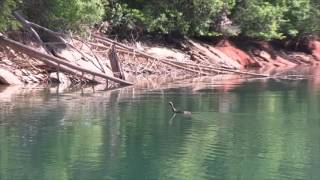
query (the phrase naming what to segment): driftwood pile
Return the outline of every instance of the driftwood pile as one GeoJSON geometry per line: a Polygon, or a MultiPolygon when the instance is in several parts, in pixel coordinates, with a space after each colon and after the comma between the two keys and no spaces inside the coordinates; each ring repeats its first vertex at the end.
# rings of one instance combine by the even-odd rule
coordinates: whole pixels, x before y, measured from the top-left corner
{"type": "MultiPolygon", "coordinates": [[[[189,53],[193,56],[189,60],[179,61],[167,58],[159,58],[146,53],[146,52],[137,49],[104,37],[102,37],[96,34],[92,34],[91,41],[95,41],[97,43],[87,42],[94,46],[90,48],[99,48],[103,47],[98,43],[103,43],[103,45],[111,47],[114,44],[117,48],[116,50],[125,69],[129,72],[134,74],[146,72],[157,74],[172,74],[172,70],[178,73],[180,69],[180,73],[184,74],[206,76],[221,74],[228,74],[233,73],[245,75],[264,77],[268,77],[270,75],[247,72],[239,70],[240,67],[228,57],[222,53],[217,51],[210,54],[204,52],[208,51],[200,45],[197,46],[196,43],[191,40],[187,41],[191,43],[196,47],[198,47],[197,52],[194,50],[189,53]],[[130,68],[131,66],[135,66],[135,68],[130,68]],[[194,58],[198,58],[195,62],[194,58]],[[168,68],[166,69],[158,69],[160,68],[168,68]]],[[[216,50],[212,48],[213,52],[216,50]]]]}
{"type": "MultiPolygon", "coordinates": [[[[162,58],[151,55],[145,51],[113,40],[103,36],[98,33],[93,31],[87,38],[80,37],[75,35],[58,33],[34,23],[28,21],[14,11],[13,15],[23,26],[29,37],[29,44],[21,43],[21,39],[14,36],[5,36],[0,34],[0,82],[10,84],[29,83],[48,83],[54,81],[68,84],[105,83],[109,87],[132,85],[138,80],[150,77],[156,77],[176,79],[188,78],[198,76],[211,76],[221,74],[235,74],[243,76],[270,78],[284,78],[280,75],[272,76],[268,73],[250,72],[241,70],[245,66],[240,60],[236,60],[230,57],[223,48],[215,48],[211,46],[206,46],[188,38],[182,45],[184,51],[189,55],[188,59],[181,61],[164,57],[162,58]],[[34,42],[30,44],[30,39],[34,42]],[[8,79],[13,81],[8,83],[8,79]]],[[[250,60],[248,55],[247,64],[253,63],[259,66],[265,62],[264,56],[260,53],[250,60]]],[[[280,59],[277,63],[291,65],[295,64],[280,59]]]]}
{"type": "MultiPolygon", "coordinates": [[[[61,82],[60,76],[62,75],[66,78],[72,76],[72,79],[80,79],[80,83],[84,82],[103,83],[108,83],[109,79],[112,82],[122,85],[131,85],[132,83],[127,81],[123,78],[119,78],[114,76],[107,70],[106,63],[102,63],[96,56],[87,55],[83,53],[71,44],[66,41],[60,36],[50,30],[30,22],[26,20],[18,14],[14,12],[14,16],[20,21],[24,28],[30,32],[36,40],[37,43],[40,44],[40,48],[36,49],[15,41],[4,36],[0,36],[0,46],[4,49],[4,53],[13,52],[16,54],[22,54],[27,56],[26,60],[29,64],[28,71],[31,72],[30,66],[39,69],[46,69],[43,71],[52,72],[56,71],[56,79],[61,82]],[[77,56],[72,58],[66,58],[71,56],[77,56]],[[69,51],[65,51],[68,47],[69,51]]],[[[38,78],[32,78],[36,75],[41,74],[39,71],[35,72],[25,73],[23,74],[35,80],[32,82],[37,82],[38,78]]],[[[15,63],[19,67],[23,66],[23,60],[15,63]]],[[[31,82],[24,79],[20,77],[23,82],[31,82]]],[[[11,61],[15,61],[15,58],[10,58],[11,61]]],[[[19,76],[18,73],[14,72],[15,76],[19,76]]],[[[53,76],[47,74],[47,78],[51,77],[53,76]]],[[[46,79],[43,77],[42,81],[46,79]]]]}
{"type": "Polygon", "coordinates": [[[65,79],[71,79],[72,82],[109,83],[108,81],[122,85],[131,85],[132,83],[125,80],[126,75],[131,75],[136,76],[141,75],[145,76],[150,75],[155,75],[160,76],[164,75],[173,76],[179,78],[186,76],[211,75],[215,73],[209,72],[205,72],[192,64],[188,65],[175,62],[171,60],[159,59],[120,43],[104,37],[94,34],[85,40],[79,37],[70,35],[64,35],[56,33],[48,29],[26,20],[15,11],[14,15],[21,23],[25,29],[29,32],[40,46],[36,49],[1,35],[0,38],[1,51],[4,54],[20,54],[22,58],[10,57],[8,61],[15,62],[14,68],[9,63],[8,69],[24,83],[36,82],[41,82],[54,79],[61,83],[65,79]],[[22,68],[26,62],[28,64],[27,71],[22,68]]]}

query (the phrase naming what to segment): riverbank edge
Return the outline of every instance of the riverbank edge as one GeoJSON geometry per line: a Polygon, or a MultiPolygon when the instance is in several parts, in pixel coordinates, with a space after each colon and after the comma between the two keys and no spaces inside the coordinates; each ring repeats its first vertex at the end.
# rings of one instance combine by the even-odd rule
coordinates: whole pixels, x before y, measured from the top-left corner
{"type": "MultiPolygon", "coordinates": [[[[221,67],[236,70],[242,70],[246,71],[254,69],[258,73],[269,75],[288,70],[300,65],[313,66],[319,65],[320,61],[320,42],[316,39],[306,41],[297,45],[288,40],[276,41],[261,41],[246,39],[237,39],[204,41],[197,39],[186,38],[168,42],[161,42],[149,40],[147,41],[132,42],[126,43],[131,47],[156,58],[181,62],[200,64],[200,65],[207,64],[217,67],[221,67]]],[[[7,47],[0,47],[0,83],[10,85],[48,82],[48,78],[52,82],[57,82],[57,77],[53,76],[54,71],[44,73],[34,72],[26,68],[17,67],[15,60],[28,58],[26,56],[7,47]]],[[[22,31],[6,32],[5,36],[32,47],[41,51],[40,44],[33,41],[31,37],[26,37],[22,31]]],[[[162,77],[162,74],[144,74],[140,77],[131,70],[125,70],[128,77],[134,77],[130,80],[135,81],[147,78],[150,76],[162,77]]],[[[70,83],[67,76],[60,74],[55,76],[65,79],[59,83],[70,83]]],[[[165,75],[170,77],[170,73],[165,75]]],[[[36,68],[41,68],[41,64],[40,66],[36,68]]]]}

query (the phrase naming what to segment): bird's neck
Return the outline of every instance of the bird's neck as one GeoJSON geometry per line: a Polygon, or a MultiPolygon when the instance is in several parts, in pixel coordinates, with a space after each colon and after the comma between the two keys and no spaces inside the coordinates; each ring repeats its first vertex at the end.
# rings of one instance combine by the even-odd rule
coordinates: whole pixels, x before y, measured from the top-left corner
{"type": "Polygon", "coordinates": [[[172,111],[175,112],[177,111],[175,107],[174,108],[173,104],[170,104],[172,108],[172,111]]]}

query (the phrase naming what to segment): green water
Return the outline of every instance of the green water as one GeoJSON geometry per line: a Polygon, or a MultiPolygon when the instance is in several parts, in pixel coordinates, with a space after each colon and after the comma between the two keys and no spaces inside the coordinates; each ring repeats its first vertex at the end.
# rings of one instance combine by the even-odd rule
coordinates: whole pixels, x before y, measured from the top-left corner
{"type": "Polygon", "coordinates": [[[218,85],[198,86],[165,88],[161,90],[141,90],[130,88],[105,92],[85,92],[73,91],[57,94],[54,89],[24,89],[14,92],[10,89],[0,88],[0,180],[6,180],[87,180],[114,179],[133,180],[152,179],[175,180],[230,179],[248,180],[275,179],[320,179],[320,91],[316,82],[300,81],[296,82],[278,81],[261,82],[257,81],[234,85],[226,90],[218,85]],[[192,117],[180,115],[173,117],[168,104],[172,100],[179,109],[193,111],[192,117]]]}

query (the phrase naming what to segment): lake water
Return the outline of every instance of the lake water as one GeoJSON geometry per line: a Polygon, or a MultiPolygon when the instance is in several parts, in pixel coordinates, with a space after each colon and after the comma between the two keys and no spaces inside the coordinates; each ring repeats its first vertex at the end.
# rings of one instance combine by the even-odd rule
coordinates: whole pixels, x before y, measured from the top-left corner
{"type": "Polygon", "coordinates": [[[59,93],[55,88],[0,88],[0,180],[6,180],[74,180],[104,180],[114,179],[133,180],[152,179],[175,180],[230,179],[244,180],[281,179],[320,179],[320,85],[316,80],[304,81],[258,81],[216,84],[201,83],[181,86],[178,85],[146,90],[132,87],[104,92],[90,89],[79,91],[71,89],[59,93]],[[177,108],[194,112],[191,117],[180,115],[173,116],[168,104],[172,100],[177,108]]]}

